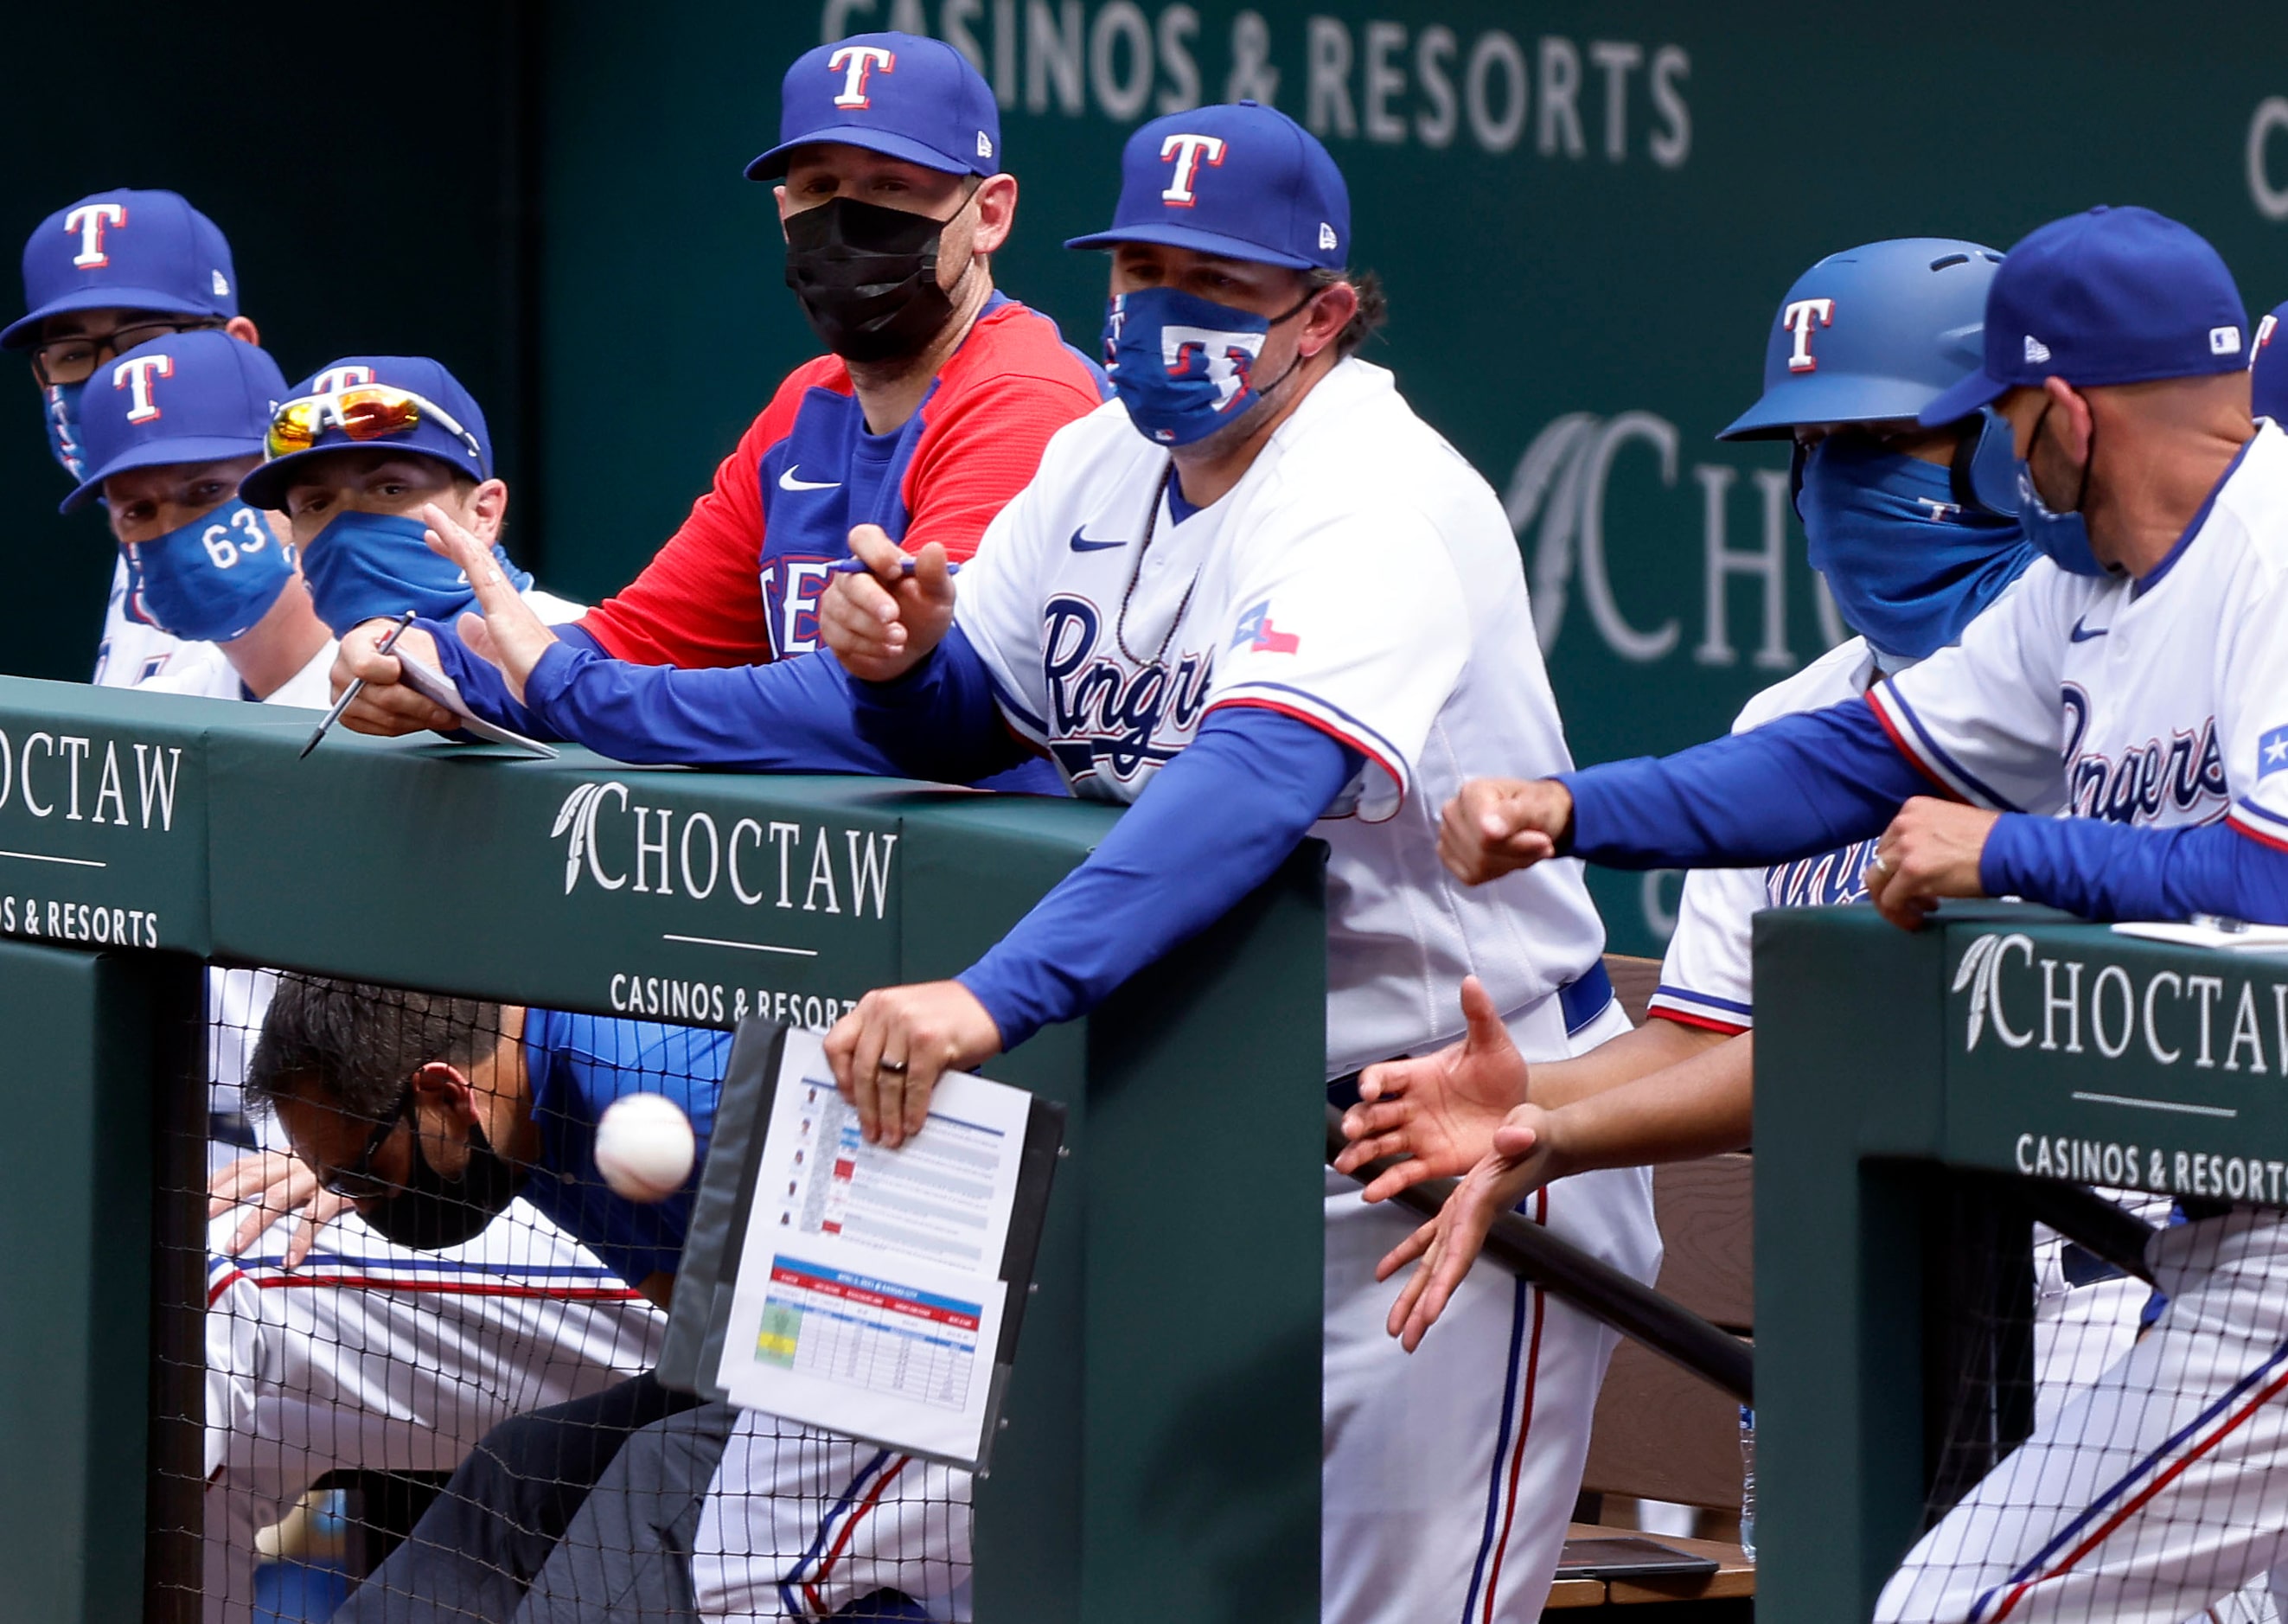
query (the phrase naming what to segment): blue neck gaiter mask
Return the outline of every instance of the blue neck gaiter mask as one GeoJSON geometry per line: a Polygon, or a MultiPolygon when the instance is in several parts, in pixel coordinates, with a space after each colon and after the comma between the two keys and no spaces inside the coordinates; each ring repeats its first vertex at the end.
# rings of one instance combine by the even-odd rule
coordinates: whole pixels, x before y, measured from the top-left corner
{"type": "MultiPolygon", "coordinates": [[[[307,544],[302,565],[318,617],[338,636],[369,619],[397,617],[409,609],[425,618],[449,622],[461,611],[476,608],[474,593],[457,565],[430,550],[425,539],[427,527],[417,518],[349,510],[338,513],[307,544]]],[[[493,553],[504,575],[520,592],[530,587],[532,577],[515,568],[497,544],[493,553]]]]}
{"type": "Polygon", "coordinates": [[[1809,562],[1823,575],[1846,620],[1881,654],[1898,661],[1919,659],[1957,641],[1973,618],[2006,587],[2036,555],[2016,522],[1957,502],[1950,469],[1855,440],[1829,438],[1805,455],[1797,506],[1809,541],[1809,562]]]}
{"type": "Polygon", "coordinates": [[[277,540],[260,512],[234,498],[203,516],[150,541],[124,546],[130,574],[128,608],[132,617],[187,641],[230,641],[246,634],[262,619],[294,577],[293,549],[277,540]]]}
{"type": "Polygon", "coordinates": [[[1267,317],[1167,288],[1153,287],[1113,296],[1104,333],[1106,373],[1138,431],[1158,445],[1190,445],[1240,418],[1293,371],[1295,363],[1259,390],[1251,374],[1272,326],[1302,310],[1310,295],[1278,317],[1267,317]]]}
{"type": "Polygon", "coordinates": [[[84,450],[79,430],[79,403],[86,386],[84,382],[42,386],[43,415],[51,453],[77,483],[87,477],[84,450]]]}

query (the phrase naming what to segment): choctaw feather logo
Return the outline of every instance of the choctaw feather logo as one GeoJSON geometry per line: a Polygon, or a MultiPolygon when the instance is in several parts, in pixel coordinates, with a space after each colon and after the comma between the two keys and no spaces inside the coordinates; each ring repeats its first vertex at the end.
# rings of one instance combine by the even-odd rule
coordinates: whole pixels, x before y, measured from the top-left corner
{"type": "Polygon", "coordinates": [[[600,885],[613,890],[626,883],[626,876],[607,877],[593,863],[596,820],[605,794],[616,794],[621,810],[625,811],[628,801],[627,785],[617,781],[578,784],[569,792],[558,811],[551,832],[551,839],[569,835],[565,873],[565,893],[573,892],[584,860],[600,885]]]}
{"type": "MultiPolygon", "coordinates": [[[[1983,935],[1970,944],[1956,971],[1950,991],[1958,993],[1969,988],[1970,1000],[1966,1037],[1966,1053],[1975,1049],[1988,1024],[1990,1010],[1996,1006],[1997,986],[2005,956],[2013,950],[2022,951],[2027,964],[2031,967],[2034,958],[2033,943],[2027,935],[2014,933],[2005,935],[1983,935]]],[[[1998,1020],[1995,1024],[2006,1044],[2011,1040],[1998,1020]]]]}

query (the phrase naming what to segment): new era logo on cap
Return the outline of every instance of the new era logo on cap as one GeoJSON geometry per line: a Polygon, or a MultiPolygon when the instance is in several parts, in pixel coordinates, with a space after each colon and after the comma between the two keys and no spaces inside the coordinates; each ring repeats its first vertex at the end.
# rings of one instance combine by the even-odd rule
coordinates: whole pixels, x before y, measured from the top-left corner
{"type": "Polygon", "coordinates": [[[2052,360],[2052,353],[2048,346],[2030,334],[2025,336],[2023,342],[2023,353],[2026,362],[2032,364],[2043,364],[2052,360]]]}

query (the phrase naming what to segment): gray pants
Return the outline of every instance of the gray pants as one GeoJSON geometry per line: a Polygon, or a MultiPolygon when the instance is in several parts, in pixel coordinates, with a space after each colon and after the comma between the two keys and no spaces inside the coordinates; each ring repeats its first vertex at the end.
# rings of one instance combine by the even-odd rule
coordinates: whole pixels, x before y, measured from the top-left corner
{"type": "Polygon", "coordinates": [[[530,1586],[512,1624],[695,1624],[690,1556],[704,1495],[723,1453],[736,1413],[727,1404],[707,1404],[643,1428],[632,1434],[589,1495],[530,1586]]]}

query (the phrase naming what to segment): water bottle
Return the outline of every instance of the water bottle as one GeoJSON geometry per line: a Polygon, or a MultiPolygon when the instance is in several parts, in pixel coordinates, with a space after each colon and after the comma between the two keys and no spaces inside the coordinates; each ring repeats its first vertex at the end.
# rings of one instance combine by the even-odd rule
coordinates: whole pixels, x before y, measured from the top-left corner
{"type": "Polygon", "coordinates": [[[1745,1559],[1752,1563],[1756,1555],[1755,1534],[1756,1495],[1754,1413],[1751,1407],[1744,1405],[1739,1410],[1740,1442],[1743,1472],[1739,1543],[1745,1559]]]}

